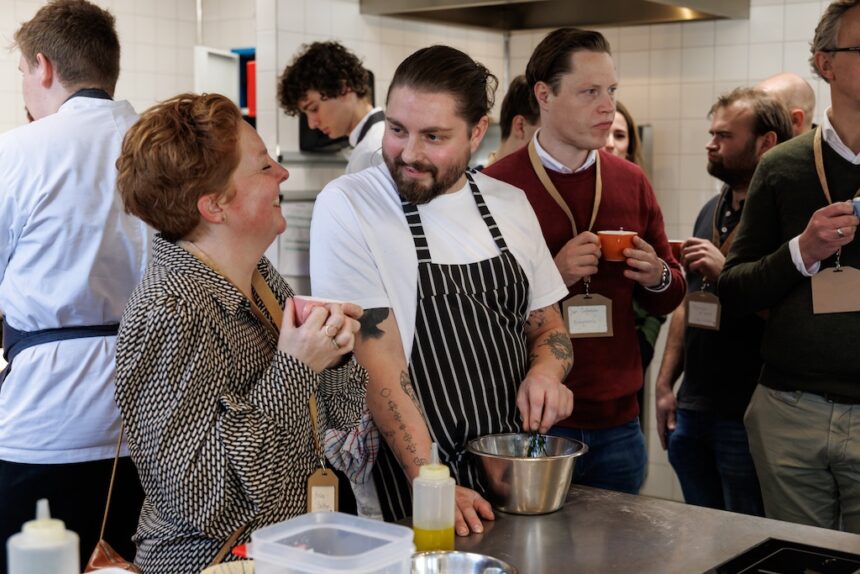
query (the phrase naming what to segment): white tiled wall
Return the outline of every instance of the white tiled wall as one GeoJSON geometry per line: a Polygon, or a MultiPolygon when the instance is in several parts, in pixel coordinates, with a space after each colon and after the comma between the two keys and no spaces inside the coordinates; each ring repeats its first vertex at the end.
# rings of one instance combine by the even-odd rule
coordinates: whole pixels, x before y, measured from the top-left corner
{"type": "MultiPolygon", "coordinates": [[[[122,50],[120,76],[115,97],[129,100],[139,112],[157,101],[183,91],[190,91],[193,86],[193,45],[195,41],[196,19],[195,0],[95,0],[96,3],[110,10],[115,17],[122,50]]],[[[20,52],[0,49],[0,132],[10,129],[25,122],[20,76],[17,70],[20,52]]],[[[29,20],[45,2],[21,0],[0,0],[0,45],[9,46],[14,33],[22,22],[29,20]]]]}

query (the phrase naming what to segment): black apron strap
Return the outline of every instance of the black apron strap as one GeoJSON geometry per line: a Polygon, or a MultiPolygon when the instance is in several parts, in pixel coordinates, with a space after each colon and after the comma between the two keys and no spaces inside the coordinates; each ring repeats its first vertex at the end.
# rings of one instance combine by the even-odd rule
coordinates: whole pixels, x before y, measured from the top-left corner
{"type": "Polygon", "coordinates": [[[380,110],[373,113],[368,117],[358,135],[357,139],[357,143],[361,142],[367,134],[371,127],[377,123],[384,121],[385,116],[383,111],[380,110]]]}
{"type": "Polygon", "coordinates": [[[57,328],[28,332],[11,328],[5,320],[3,326],[3,340],[4,344],[3,357],[8,363],[0,375],[0,386],[4,382],[11,369],[14,359],[21,352],[28,348],[45,343],[65,340],[96,337],[115,336],[118,332],[119,324],[113,324],[86,326],[74,326],[57,328]]]}
{"type": "Polygon", "coordinates": [[[472,193],[479,211],[491,234],[495,243],[502,253],[507,252],[508,248],[504,239],[495,221],[488,208],[482,195],[473,179],[472,174],[477,170],[468,170],[466,174],[470,187],[472,193]]]}

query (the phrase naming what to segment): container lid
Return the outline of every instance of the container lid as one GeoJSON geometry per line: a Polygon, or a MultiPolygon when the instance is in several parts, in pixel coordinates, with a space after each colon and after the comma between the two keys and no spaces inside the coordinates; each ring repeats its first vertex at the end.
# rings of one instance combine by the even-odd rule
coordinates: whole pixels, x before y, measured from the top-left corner
{"type": "Polygon", "coordinates": [[[50,545],[62,543],[67,539],[67,532],[63,521],[58,519],[51,518],[48,499],[39,499],[37,502],[36,519],[27,522],[22,526],[22,531],[26,538],[26,543],[32,545],[50,545]]]}
{"type": "Polygon", "coordinates": [[[413,531],[406,527],[335,512],[313,512],[256,531],[252,535],[251,555],[256,560],[310,573],[327,573],[348,572],[358,574],[377,571],[381,568],[409,559],[414,551],[413,531]]]}
{"type": "Polygon", "coordinates": [[[447,481],[450,477],[450,473],[449,468],[445,465],[440,463],[438,453],[438,448],[437,443],[433,442],[431,446],[431,453],[430,462],[419,467],[419,478],[431,481],[447,481]]]}

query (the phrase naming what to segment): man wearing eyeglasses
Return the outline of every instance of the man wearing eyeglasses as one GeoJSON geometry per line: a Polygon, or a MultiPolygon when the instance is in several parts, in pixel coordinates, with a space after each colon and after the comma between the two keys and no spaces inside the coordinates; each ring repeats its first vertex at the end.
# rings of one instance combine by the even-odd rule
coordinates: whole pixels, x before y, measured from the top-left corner
{"type": "Polygon", "coordinates": [[[836,0],[825,11],[815,31],[810,62],[815,72],[829,84],[832,104],[818,128],[776,147],[763,157],[752,180],[741,222],[718,285],[725,314],[767,310],[767,321],[762,345],[763,369],[744,421],[761,486],[767,517],[860,533],[860,388],[860,357],[855,348],[860,332],[860,245],[854,239],[859,222],[850,202],[860,187],[860,0],[836,0]]]}

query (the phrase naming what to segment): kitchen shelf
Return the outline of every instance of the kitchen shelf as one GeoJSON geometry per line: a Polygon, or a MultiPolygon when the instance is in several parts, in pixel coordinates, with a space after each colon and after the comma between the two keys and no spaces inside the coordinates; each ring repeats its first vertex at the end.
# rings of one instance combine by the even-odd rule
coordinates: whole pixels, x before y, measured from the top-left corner
{"type": "Polygon", "coordinates": [[[345,166],[348,160],[342,155],[338,153],[316,153],[294,152],[282,152],[279,157],[279,162],[283,165],[308,164],[316,164],[345,166]]]}

